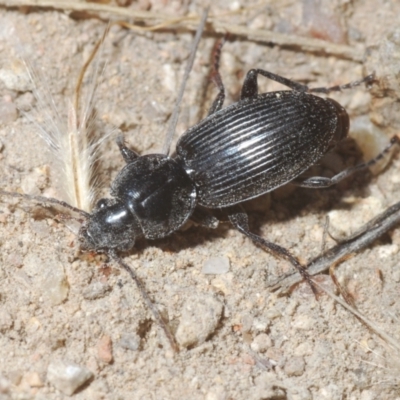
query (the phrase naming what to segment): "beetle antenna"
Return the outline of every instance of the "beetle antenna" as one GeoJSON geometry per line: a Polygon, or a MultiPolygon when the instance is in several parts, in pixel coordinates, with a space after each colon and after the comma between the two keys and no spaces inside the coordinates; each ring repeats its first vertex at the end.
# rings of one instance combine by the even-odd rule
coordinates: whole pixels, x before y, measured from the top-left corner
{"type": "Polygon", "coordinates": [[[13,197],[24,199],[39,203],[45,207],[46,203],[58,205],[80,214],[86,219],[90,216],[90,214],[78,208],[71,205],[64,201],[58,200],[59,199],[49,197],[23,194],[16,192],[11,192],[0,189],[0,195],[8,196],[13,197]]]}
{"type": "Polygon", "coordinates": [[[107,252],[109,257],[119,264],[122,268],[126,270],[136,284],[140,292],[142,297],[150,311],[152,312],[153,316],[157,323],[163,330],[168,339],[173,350],[177,353],[179,352],[179,348],[173,335],[167,324],[154,304],[150,298],[148,293],[142,281],[131,267],[120,258],[114,250],[110,250],[107,252]]]}
{"type": "Polygon", "coordinates": [[[184,75],[178,94],[173,113],[171,117],[166,136],[162,152],[164,154],[169,155],[171,143],[173,138],[178,120],[180,110],[180,106],[184,93],[187,81],[194,62],[195,57],[199,42],[203,33],[207,18],[208,17],[209,7],[207,7],[203,12],[201,21],[197,29],[195,37],[191,48],[191,52],[187,63],[184,75]]]}

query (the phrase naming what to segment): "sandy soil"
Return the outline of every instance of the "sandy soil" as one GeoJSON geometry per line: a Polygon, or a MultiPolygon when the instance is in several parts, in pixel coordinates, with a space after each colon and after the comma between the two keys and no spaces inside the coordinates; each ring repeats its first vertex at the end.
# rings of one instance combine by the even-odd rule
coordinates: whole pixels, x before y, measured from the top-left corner
{"type": "MultiPolygon", "coordinates": [[[[262,251],[226,224],[214,231],[192,226],[166,239],[153,242],[141,240],[125,259],[136,271],[182,345],[180,353],[175,355],[128,275],[99,256],[78,253],[76,236],[61,222],[55,221],[47,212],[26,202],[3,198],[0,204],[0,399],[64,399],[72,393],[75,399],[299,399],[399,399],[399,353],[324,294],[317,301],[304,283],[285,298],[268,291],[268,283],[291,269],[289,264],[262,251]]],[[[230,23],[241,23],[253,29],[268,29],[300,36],[322,36],[365,50],[365,62],[361,62],[236,38],[229,39],[223,50],[221,70],[228,94],[227,103],[237,100],[246,70],[260,67],[317,87],[353,81],[374,70],[381,82],[370,93],[363,87],[333,96],[348,109],[353,121],[360,116],[370,117],[388,138],[400,127],[397,109],[400,42],[398,26],[400,3],[369,0],[326,2],[323,15],[317,13],[312,1],[288,1],[278,6],[266,0],[262,6],[231,17],[230,23]]],[[[100,59],[107,64],[99,80],[96,102],[98,132],[122,131],[129,145],[141,153],[160,152],[179,83],[184,70],[192,37],[188,32],[134,33],[113,27],[100,59]]],[[[336,211],[346,233],[351,222],[360,223],[398,200],[400,159],[396,156],[387,168],[376,177],[362,173],[327,191],[286,188],[246,204],[253,230],[287,248],[304,261],[320,254],[326,213],[336,211]]],[[[64,121],[78,73],[104,29],[104,23],[95,19],[75,19],[60,11],[40,10],[24,13],[16,9],[0,8],[0,71],[14,71],[14,77],[23,75],[17,60],[23,55],[44,76],[34,83],[45,93],[51,93],[64,121]],[[14,25],[19,37],[10,36],[9,25],[14,25]]],[[[15,89],[0,79],[0,172],[2,188],[62,198],[62,174],[51,152],[35,132],[37,128],[22,111],[40,120],[44,115],[27,82],[19,82],[15,89]]],[[[338,277],[354,298],[356,307],[397,340],[400,334],[399,269],[400,234],[396,229],[371,247],[340,265],[338,277]]],[[[216,38],[206,34],[201,42],[188,85],[178,127],[179,135],[201,118],[212,100],[206,92],[210,67],[210,52],[216,38]]],[[[106,196],[111,181],[123,164],[112,134],[101,150],[99,170],[106,196]]],[[[186,11],[199,11],[200,5],[174,2],[167,6],[151,1],[131,5],[177,15],[186,11]]],[[[317,172],[330,174],[356,162],[356,156],[342,151],[329,158],[317,172]]],[[[245,5],[241,0],[226,8],[217,0],[211,11],[218,15],[245,5]]],[[[278,84],[261,79],[262,91],[279,89],[278,84]]],[[[319,278],[333,289],[328,276],[319,278]]],[[[327,247],[335,244],[329,237],[327,247]]]]}

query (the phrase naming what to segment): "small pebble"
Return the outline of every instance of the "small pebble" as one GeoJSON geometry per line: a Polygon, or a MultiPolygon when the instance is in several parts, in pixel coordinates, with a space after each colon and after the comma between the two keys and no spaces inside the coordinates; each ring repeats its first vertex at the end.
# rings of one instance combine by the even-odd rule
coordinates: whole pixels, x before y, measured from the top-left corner
{"type": "Polygon", "coordinates": [[[44,385],[42,380],[40,377],[39,373],[35,372],[29,372],[25,375],[25,379],[27,383],[28,383],[30,387],[43,387],[44,385]]]}
{"type": "Polygon", "coordinates": [[[225,388],[221,385],[219,385],[214,387],[210,390],[208,392],[205,396],[205,400],[224,400],[228,398],[229,398],[225,388]]]}
{"type": "Polygon", "coordinates": [[[31,195],[41,195],[41,191],[47,187],[49,178],[50,171],[48,166],[43,166],[34,169],[33,171],[23,177],[21,183],[21,187],[24,193],[31,195]]]}
{"type": "Polygon", "coordinates": [[[205,342],[210,335],[214,332],[222,315],[223,305],[218,299],[211,295],[196,295],[198,296],[193,296],[186,301],[181,312],[182,314],[181,319],[176,334],[176,338],[179,344],[184,347],[188,347],[197,346],[205,342]]]}
{"type": "Polygon", "coordinates": [[[242,316],[241,320],[242,328],[242,332],[250,332],[252,328],[254,320],[253,316],[249,314],[246,314],[242,316]]]}
{"type": "Polygon", "coordinates": [[[305,362],[303,357],[291,357],[285,364],[284,369],[287,375],[290,376],[299,376],[303,374],[305,369],[305,362]]]}
{"type": "Polygon", "coordinates": [[[25,92],[33,90],[34,86],[27,69],[23,63],[16,59],[8,63],[8,67],[0,69],[0,79],[3,83],[7,89],[19,92],[25,92]]]}
{"type": "Polygon", "coordinates": [[[280,364],[283,359],[283,355],[282,350],[278,348],[270,347],[266,352],[265,354],[270,360],[274,365],[280,364]]]}
{"type": "Polygon", "coordinates": [[[265,333],[261,333],[254,338],[251,344],[251,349],[256,352],[264,352],[269,348],[272,346],[272,341],[270,337],[266,334],[265,333]]]}
{"type": "Polygon", "coordinates": [[[21,111],[25,112],[30,111],[33,107],[35,103],[36,100],[34,96],[31,92],[25,92],[27,93],[23,93],[15,100],[17,108],[21,111]]]}
{"type": "Polygon", "coordinates": [[[93,373],[86,368],[78,365],[72,362],[67,361],[63,360],[59,360],[49,364],[47,372],[47,379],[55,388],[59,390],[65,394],[70,396],[80,387],[88,381],[93,377],[93,373]]]}
{"type": "Polygon", "coordinates": [[[23,374],[21,370],[12,370],[8,372],[8,377],[11,383],[16,386],[20,384],[21,380],[22,380],[23,374]]]}
{"type": "MultiPolygon", "coordinates": [[[[369,160],[377,156],[389,143],[389,139],[383,130],[379,129],[377,125],[373,124],[368,117],[362,116],[352,120],[351,125],[351,136],[356,142],[358,146],[362,151],[364,160],[369,160]]],[[[388,164],[391,158],[389,154],[376,164],[375,164],[369,168],[375,176],[382,171],[388,164]]]]}
{"type": "Polygon", "coordinates": [[[204,264],[202,269],[202,273],[205,274],[224,274],[228,272],[230,268],[230,261],[228,257],[220,256],[218,257],[212,257],[207,260],[204,264]]]}
{"type": "Polygon", "coordinates": [[[97,351],[98,359],[107,364],[111,363],[113,359],[112,346],[112,341],[110,336],[106,335],[104,335],[99,341],[97,345],[97,351]]]}
{"type": "Polygon", "coordinates": [[[83,297],[88,300],[92,300],[104,297],[111,289],[112,288],[108,285],[101,282],[93,282],[87,286],[84,290],[83,293],[83,297]]]}
{"type": "Polygon", "coordinates": [[[375,392],[371,390],[364,390],[361,392],[360,399],[361,400],[373,400],[377,398],[376,396],[376,392],[375,392]]]}
{"type": "Polygon", "coordinates": [[[1,309],[0,310],[0,332],[4,332],[11,328],[13,324],[13,319],[9,312],[3,308],[1,309]]]}
{"type": "Polygon", "coordinates": [[[9,124],[13,122],[17,119],[18,115],[18,112],[16,107],[14,103],[8,101],[0,100],[0,124],[5,124],[3,125],[9,124]]]}
{"type": "Polygon", "coordinates": [[[384,245],[379,247],[378,251],[378,255],[379,259],[389,259],[394,257],[399,251],[399,246],[395,244],[390,244],[388,245],[384,245]]]}
{"type": "Polygon", "coordinates": [[[293,319],[292,323],[292,327],[298,330],[303,330],[308,331],[313,328],[314,324],[315,326],[315,321],[310,317],[306,315],[299,315],[293,319]]]}
{"type": "Polygon", "coordinates": [[[311,355],[313,351],[313,346],[309,343],[311,342],[305,341],[307,342],[300,343],[295,350],[294,353],[295,356],[300,356],[311,355]]]}
{"type": "Polygon", "coordinates": [[[164,87],[172,93],[175,93],[177,85],[177,82],[176,73],[174,69],[171,64],[165,64],[162,66],[163,78],[162,83],[164,87]]]}
{"type": "Polygon", "coordinates": [[[376,197],[370,196],[363,199],[356,199],[349,210],[344,209],[331,211],[328,213],[329,219],[329,233],[334,237],[338,239],[344,239],[359,229],[362,225],[376,216],[379,212],[383,211],[384,207],[381,200],[376,197]]]}
{"type": "Polygon", "coordinates": [[[140,345],[140,338],[137,334],[125,333],[126,334],[122,334],[122,336],[119,342],[119,345],[123,348],[129,350],[136,351],[139,349],[140,345]]]}
{"type": "MultiPolygon", "coordinates": [[[[10,381],[4,377],[5,376],[0,375],[0,395],[8,393],[11,385],[10,386],[10,381]]],[[[4,397],[4,399],[8,398],[9,397],[4,397]]],[[[3,396],[1,396],[1,399],[3,399],[3,396]]]]}
{"type": "Polygon", "coordinates": [[[320,400],[324,400],[341,399],[343,394],[340,387],[333,383],[331,383],[319,389],[316,393],[316,398],[320,400]]]}
{"type": "Polygon", "coordinates": [[[53,307],[62,303],[67,299],[69,290],[69,285],[62,265],[59,262],[58,265],[54,265],[54,268],[45,275],[42,284],[43,292],[53,307]]]}

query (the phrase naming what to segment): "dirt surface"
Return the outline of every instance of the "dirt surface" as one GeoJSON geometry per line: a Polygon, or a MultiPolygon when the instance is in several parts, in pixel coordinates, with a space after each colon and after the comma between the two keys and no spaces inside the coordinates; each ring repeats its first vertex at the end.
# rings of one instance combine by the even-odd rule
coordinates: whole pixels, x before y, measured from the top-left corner
{"type": "MultiPolygon", "coordinates": [[[[290,265],[255,247],[250,241],[225,224],[214,231],[192,226],[158,242],[139,240],[135,250],[123,256],[143,280],[149,293],[181,343],[181,352],[175,355],[128,275],[103,257],[79,253],[76,235],[38,206],[3,197],[0,204],[0,399],[63,399],[71,395],[77,399],[299,399],[400,399],[399,353],[327,296],[315,299],[307,285],[301,284],[288,296],[280,297],[268,290],[268,283],[291,269],[290,265]]],[[[375,71],[379,82],[370,92],[363,87],[332,96],[348,109],[352,121],[363,115],[379,124],[379,133],[389,138],[399,127],[398,108],[400,56],[399,2],[353,1],[313,2],[288,1],[282,2],[265,1],[261,6],[224,18],[231,23],[307,37],[318,37],[366,50],[364,63],[297,49],[280,47],[233,37],[223,47],[221,71],[227,91],[227,104],[237,100],[245,73],[251,68],[262,68],[316,87],[350,82],[375,71]]],[[[104,71],[100,76],[95,106],[98,114],[96,125],[101,134],[113,132],[102,148],[98,173],[104,182],[102,194],[107,195],[110,182],[124,164],[113,138],[121,130],[130,146],[142,154],[161,151],[167,125],[188,56],[192,33],[177,31],[137,33],[113,27],[100,56],[104,71]]],[[[379,176],[362,173],[328,190],[295,189],[288,186],[245,205],[253,231],[285,247],[304,261],[321,253],[325,216],[333,210],[346,235],[352,222],[361,223],[399,199],[399,159],[397,155],[379,176]]],[[[0,71],[14,71],[14,76],[24,77],[17,60],[23,57],[43,76],[34,83],[44,92],[51,94],[64,122],[78,73],[106,25],[95,19],[75,19],[62,11],[36,10],[26,13],[16,9],[0,8],[0,71]],[[17,36],[10,34],[10,25],[16,28],[17,36]]],[[[63,176],[52,153],[37,134],[32,119],[43,120],[45,111],[33,96],[29,80],[12,89],[10,81],[0,80],[0,176],[3,189],[62,198],[63,176]]],[[[357,307],[397,341],[400,335],[399,274],[400,231],[395,230],[367,249],[341,264],[336,274],[353,297],[357,307]]],[[[179,135],[202,118],[212,101],[206,90],[210,68],[210,53],[216,37],[204,34],[187,87],[178,128],[179,135]]],[[[329,157],[316,172],[330,175],[357,161],[356,153],[343,150],[329,157]]],[[[174,2],[167,6],[151,1],[131,5],[175,15],[200,11],[200,5],[174,2]]],[[[228,7],[214,1],[211,12],[217,16],[252,4],[239,0],[228,7]]],[[[260,78],[262,91],[281,89],[278,84],[260,78]]],[[[334,291],[328,275],[319,279],[334,291]]],[[[328,237],[326,247],[335,243],[328,237]]]]}

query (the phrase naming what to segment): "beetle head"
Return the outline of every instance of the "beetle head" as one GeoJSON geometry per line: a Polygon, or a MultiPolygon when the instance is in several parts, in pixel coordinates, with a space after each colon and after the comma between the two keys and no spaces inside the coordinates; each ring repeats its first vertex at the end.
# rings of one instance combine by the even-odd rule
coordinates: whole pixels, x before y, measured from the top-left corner
{"type": "Polygon", "coordinates": [[[142,234],[142,232],[134,216],[126,207],[123,203],[110,199],[101,199],[94,210],[80,229],[79,236],[83,248],[90,250],[108,250],[113,249],[121,251],[125,251],[130,249],[134,246],[136,238],[142,234]]]}

